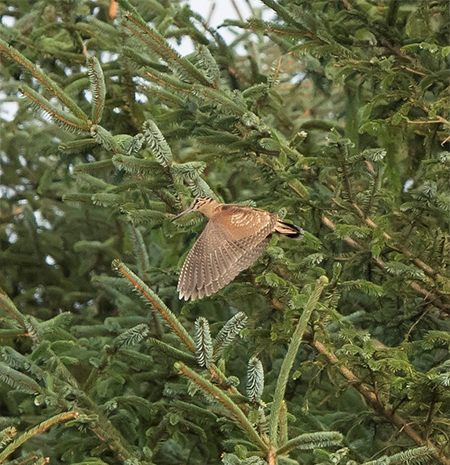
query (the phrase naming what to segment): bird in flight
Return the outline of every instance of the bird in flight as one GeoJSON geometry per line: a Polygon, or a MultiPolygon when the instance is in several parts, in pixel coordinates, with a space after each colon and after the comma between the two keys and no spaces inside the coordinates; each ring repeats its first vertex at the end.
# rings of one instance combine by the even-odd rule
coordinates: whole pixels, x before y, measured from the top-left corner
{"type": "Polygon", "coordinates": [[[228,284],[242,271],[246,269],[255,262],[265,249],[273,232],[292,238],[300,238],[304,235],[303,229],[285,222],[276,214],[247,206],[220,203],[210,197],[197,197],[187,209],[172,219],[172,221],[188,213],[197,211],[203,214],[209,221],[187,256],[181,271],[177,288],[180,299],[191,300],[199,299],[213,294],[228,284]]]}

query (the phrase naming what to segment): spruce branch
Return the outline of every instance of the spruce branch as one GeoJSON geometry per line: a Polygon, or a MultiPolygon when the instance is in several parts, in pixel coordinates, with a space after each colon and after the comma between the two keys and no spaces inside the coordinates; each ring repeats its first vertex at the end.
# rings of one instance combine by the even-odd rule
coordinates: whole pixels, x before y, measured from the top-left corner
{"type": "Polygon", "coordinates": [[[167,355],[177,361],[181,361],[188,364],[195,366],[196,362],[196,358],[191,354],[183,351],[155,338],[148,338],[147,341],[148,345],[161,353],[167,355]]]}
{"type": "Polygon", "coordinates": [[[85,382],[83,388],[84,392],[87,397],[99,377],[108,365],[110,359],[110,355],[116,352],[118,348],[111,349],[110,345],[105,345],[103,349],[102,354],[98,363],[94,365],[85,382]]]}
{"type": "Polygon", "coordinates": [[[27,333],[18,331],[19,330],[11,330],[13,329],[7,330],[2,330],[4,329],[0,330],[0,340],[3,339],[13,339],[23,337],[29,337],[31,336],[27,333]]]}
{"type": "Polygon", "coordinates": [[[386,34],[386,29],[383,29],[378,22],[372,21],[368,21],[364,11],[355,3],[352,13],[362,21],[366,22],[366,26],[374,35],[381,44],[392,52],[397,57],[408,61],[414,65],[414,67],[420,69],[421,71],[414,69],[408,68],[409,71],[424,76],[432,74],[432,72],[415,59],[407,54],[399,47],[392,43],[392,38],[386,34]],[[426,74],[423,73],[425,70],[426,74]]]}
{"type": "Polygon", "coordinates": [[[21,458],[18,462],[17,458],[14,462],[7,461],[6,465],[43,465],[47,464],[51,461],[49,457],[42,457],[41,454],[34,454],[26,457],[27,458],[21,458]]]}
{"type": "MultiPolygon", "coordinates": [[[[135,363],[139,366],[146,367],[152,366],[154,362],[154,357],[150,355],[145,354],[141,351],[135,350],[122,346],[118,352],[118,356],[127,363],[135,363]]],[[[146,345],[148,340],[146,340],[145,343],[146,345]]]]}
{"type": "Polygon", "coordinates": [[[356,205],[356,203],[354,200],[353,189],[352,184],[350,178],[350,174],[348,169],[351,162],[351,160],[349,160],[348,145],[339,141],[334,144],[332,144],[337,146],[340,157],[340,167],[342,171],[342,175],[343,181],[348,199],[351,204],[356,205]]]}
{"type": "Polygon", "coordinates": [[[25,84],[21,84],[20,90],[33,104],[37,108],[41,110],[50,117],[62,128],[69,131],[79,133],[89,131],[89,125],[82,120],[71,115],[54,106],[43,96],[25,84]]]}
{"type": "Polygon", "coordinates": [[[222,353],[235,339],[246,325],[248,317],[244,312],[239,312],[228,320],[218,333],[214,341],[214,359],[217,359],[222,353]]]}
{"type": "Polygon", "coordinates": [[[218,83],[220,76],[220,71],[216,61],[209,50],[205,45],[200,45],[198,49],[197,53],[199,57],[199,63],[204,70],[207,80],[212,84],[215,89],[218,89],[218,83]]]}
{"type": "Polygon", "coordinates": [[[95,141],[99,144],[103,146],[107,150],[116,153],[119,151],[116,141],[111,133],[101,126],[97,124],[95,124],[90,127],[90,134],[95,141]]]}
{"type": "Polygon", "coordinates": [[[196,354],[197,359],[199,366],[209,368],[212,362],[213,356],[213,346],[211,337],[209,324],[207,320],[203,317],[199,317],[195,322],[195,332],[196,354]]]}
{"type": "MultiPolygon", "coordinates": [[[[420,269],[426,274],[430,277],[436,280],[441,281],[445,279],[442,275],[437,272],[430,266],[417,257],[403,246],[395,244],[393,239],[387,232],[383,232],[383,236],[388,240],[388,244],[392,247],[397,250],[404,255],[409,259],[420,269]]],[[[354,206],[359,216],[369,227],[373,229],[377,229],[378,225],[364,214],[359,207],[355,204],[354,206]]],[[[434,288],[436,292],[441,293],[438,288],[434,288]]]]}
{"type": "Polygon", "coordinates": [[[152,226],[158,225],[162,224],[166,217],[164,213],[154,210],[145,209],[141,210],[131,210],[127,211],[128,220],[132,222],[137,225],[142,224],[148,224],[152,226]]]}
{"type": "Polygon", "coordinates": [[[25,458],[17,459],[13,461],[15,462],[8,461],[4,463],[7,465],[44,465],[49,463],[50,461],[50,457],[42,457],[42,454],[38,453],[40,454],[35,454],[29,455],[25,458]]]}
{"type": "MultiPolygon", "coordinates": [[[[76,173],[76,182],[81,186],[85,186],[94,190],[102,191],[107,192],[110,188],[111,185],[99,178],[88,173],[86,169],[78,170],[74,169],[74,173],[76,173]]],[[[86,166],[83,167],[86,168],[86,166]]],[[[101,195],[103,194],[98,194],[101,195]]]]}
{"type": "Polygon", "coordinates": [[[235,398],[239,397],[240,399],[244,401],[245,397],[241,395],[237,388],[235,384],[230,384],[228,378],[219,366],[213,363],[208,367],[208,371],[209,371],[213,380],[224,389],[226,390],[235,398]]]}
{"type": "Polygon", "coordinates": [[[161,73],[155,70],[150,71],[146,69],[145,76],[151,79],[160,85],[169,87],[181,92],[186,93],[192,93],[192,86],[188,84],[184,83],[180,80],[167,74],[161,73]]]}
{"type": "Polygon", "coordinates": [[[166,168],[169,168],[173,161],[173,157],[172,152],[162,133],[154,122],[149,120],[144,123],[143,128],[143,133],[156,159],[160,164],[166,168]]]}
{"type": "Polygon", "coordinates": [[[195,180],[202,174],[206,167],[206,163],[197,161],[188,162],[179,164],[173,164],[170,168],[170,172],[174,180],[179,183],[182,183],[186,181],[191,181],[195,180]]]}
{"type": "Polygon", "coordinates": [[[211,420],[215,422],[217,421],[217,415],[211,411],[211,410],[192,403],[193,402],[185,402],[177,399],[173,399],[171,403],[177,410],[183,410],[187,412],[196,414],[205,419],[211,420]]]}
{"type": "Polygon", "coordinates": [[[89,204],[92,204],[92,194],[90,193],[77,193],[73,194],[64,194],[61,199],[65,202],[77,202],[89,204]]]}
{"type": "Polygon", "coordinates": [[[147,249],[145,245],[143,237],[139,229],[131,222],[129,222],[128,225],[133,244],[133,248],[139,264],[141,278],[142,278],[144,282],[147,280],[147,271],[150,267],[148,254],[147,249]]]}
{"type": "Polygon", "coordinates": [[[258,19],[254,18],[250,18],[244,22],[236,20],[225,20],[224,24],[228,26],[233,26],[248,30],[255,32],[261,32],[269,34],[276,34],[277,36],[310,37],[309,33],[300,30],[296,27],[279,24],[269,21],[265,21],[258,19]]]}
{"type": "Polygon", "coordinates": [[[401,465],[406,463],[408,465],[421,465],[427,462],[432,454],[436,451],[428,447],[420,447],[412,449],[403,451],[399,453],[388,456],[382,456],[376,460],[364,462],[363,465],[394,465],[399,464],[401,465]]]}
{"type": "MultiPolygon", "coordinates": [[[[37,460],[35,464],[32,465],[44,465],[48,464],[50,460],[49,457],[42,457],[38,460],[37,460]]],[[[19,465],[23,465],[21,464],[16,464],[19,465]]]]}
{"type": "Polygon", "coordinates": [[[31,394],[43,394],[43,389],[30,377],[16,370],[1,362],[0,363],[0,380],[6,384],[19,391],[31,394]]]}
{"type": "Polygon", "coordinates": [[[327,277],[323,276],[317,280],[314,288],[311,293],[296,327],[289,345],[287,353],[283,361],[278,378],[275,390],[274,397],[271,408],[269,428],[269,436],[271,447],[276,450],[278,446],[278,437],[280,422],[280,413],[282,409],[285,391],[289,378],[289,374],[291,370],[305,331],[312,313],[318,302],[322,292],[328,281],[327,277]]]}
{"type": "Polygon", "coordinates": [[[137,276],[119,260],[114,260],[112,264],[114,270],[121,274],[124,278],[128,280],[135,290],[140,293],[167,322],[192,353],[195,353],[195,349],[194,342],[184,327],[172,312],[154,292],[137,276]]]}
{"type": "Polygon", "coordinates": [[[247,396],[250,400],[250,401],[255,403],[260,401],[263,392],[264,386],[264,372],[262,364],[260,360],[256,357],[252,357],[248,362],[247,375],[247,396]]]}
{"type": "MultiPolygon", "coordinates": [[[[137,84],[134,78],[135,78],[131,64],[124,54],[123,55],[122,60],[122,68],[124,87],[126,104],[124,108],[130,117],[132,125],[137,129],[140,125],[142,121],[137,117],[136,110],[136,98],[137,84]]],[[[120,31],[120,40],[121,44],[120,49],[122,53],[124,45],[126,42],[126,34],[122,22],[119,23],[120,31]]]]}
{"type": "Polygon", "coordinates": [[[175,368],[182,374],[188,378],[210,395],[220,402],[233,416],[238,422],[243,430],[247,433],[253,444],[256,447],[263,452],[267,453],[268,449],[267,444],[262,439],[243,412],[231,399],[227,394],[190,368],[180,362],[175,363],[175,368]]]}
{"type": "MultiPolygon", "coordinates": [[[[417,257],[403,246],[394,243],[394,240],[387,232],[383,231],[383,235],[388,241],[389,246],[406,256],[415,265],[430,277],[438,281],[442,281],[446,279],[430,266],[417,257]]],[[[350,203],[356,212],[359,218],[368,226],[372,229],[378,229],[378,225],[371,219],[367,216],[352,197],[350,189],[351,189],[349,180],[347,189],[349,192],[349,199],[350,203]]],[[[344,207],[333,197],[333,202],[343,209],[344,207]]],[[[445,295],[438,288],[434,288],[436,292],[442,295],[445,295]]],[[[348,180],[348,174],[344,177],[348,180]]]]}
{"type": "Polygon", "coordinates": [[[79,413],[76,411],[71,411],[56,415],[49,419],[32,428],[19,436],[0,453],[0,464],[12,453],[28,440],[34,436],[38,435],[43,433],[54,425],[60,423],[73,419],[78,417],[79,413]]]}
{"type": "Polygon", "coordinates": [[[5,292],[0,288],[0,306],[10,314],[19,324],[24,330],[28,336],[28,327],[26,322],[26,318],[17,308],[5,292]]]}
{"type": "MultiPolygon", "coordinates": [[[[77,155],[82,152],[98,146],[98,142],[91,138],[87,138],[85,139],[80,139],[66,142],[62,143],[58,146],[58,150],[66,154],[71,154],[69,155],[75,154],[77,155]]],[[[92,162],[88,164],[82,164],[85,166],[92,166],[98,164],[109,164],[111,167],[111,160],[103,160],[96,162],[92,162]]],[[[81,164],[76,167],[73,168],[78,168],[81,164]]]]}
{"type": "Polygon", "coordinates": [[[113,156],[112,161],[114,165],[118,170],[122,170],[133,175],[137,175],[148,176],[153,174],[162,175],[162,169],[160,164],[153,160],[138,158],[133,156],[129,156],[118,154],[113,156]]]}
{"type": "MultiPolygon", "coordinates": [[[[450,314],[450,305],[443,301],[443,300],[440,296],[436,295],[434,291],[428,290],[423,288],[418,284],[415,281],[409,280],[404,281],[413,289],[419,293],[423,295],[424,300],[426,301],[448,314],[450,314]]],[[[356,250],[361,251],[365,250],[363,246],[348,236],[343,239],[349,246],[356,250]]],[[[322,223],[330,229],[334,231],[336,228],[335,224],[326,216],[322,216],[322,223]]],[[[376,265],[382,270],[386,270],[387,264],[381,259],[377,257],[372,257],[376,265]]]]}
{"type": "Polygon", "coordinates": [[[205,86],[209,87],[211,84],[205,76],[188,60],[182,57],[170,46],[162,35],[157,31],[148,27],[147,25],[138,20],[131,14],[128,12],[125,16],[125,27],[130,30],[130,32],[141,40],[145,44],[164,59],[169,65],[175,65],[183,70],[196,81],[205,86]],[[127,21],[131,22],[136,28],[132,27],[127,21]]]}
{"type": "Polygon", "coordinates": [[[192,93],[197,97],[201,99],[205,98],[211,101],[211,103],[222,106],[234,114],[241,117],[247,112],[247,108],[243,105],[241,106],[237,104],[227,95],[223,91],[210,88],[204,87],[194,84],[192,87],[192,93]]]}
{"type": "Polygon", "coordinates": [[[119,348],[123,346],[134,345],[138,344],[147,338],[149,334],[150,330],[149,326],[146,324],[140,324],[127,330],[122,333],[115,339],[113,344],[116,349],[121,349],[119,348]]]}
{"type": "Polygon", "coordinates": [[[310,198],[310,194],[308,190],[303,183],[302,183],[297,179],[293,179],[289,184],[289,186],[292,190],[294,192],[301,198],[305,200],[307,200],[310,198]]]}
{"type": "Polygon", "coordinates": [[[93,124],[98,124],[101,120],[103,113],[105,103],[106,89],[104,75],[100,64],[96,57],[89,56],[87,59],[88,75],[90,83],[92,95],[92,113],[91,118],[93,124]]]}
{"type": "Polygon", "coordinates": [[[124,462],[129,461],[128,463],[132,463],[138,465],[141,463],[138,459],[136,453],[129,448],[126,447],[127,442],[120,432],[117,430],[104,415],[100,413],[97,415],[93,415],[89,417],[86,415],[80,416],[79,421],[81,423],[87,423],[89,428],[105,446],[113,452],[118,458],[124,462]]]}
{"type": "Polygon", "coordinates": [[[308,433],[302,434],[290,440],[277,450],[277,455],[283,455],[295,449],[306,450],[311,450],[317,448],[322,448],[341,445],[344,438],[339,432],[315,432],[313,433],[308,433]]]}
{"type": "Polygon", "coordinates": [[[3,448],[2,449],[8,444],[14,440],[14,438],[17,434],[17,430],[15,427],[11,426],[6,428],[5,428],[0,431],[0,448],[3,448]]]}
{"type": "Polygon", "coordinates": [[[151,61],[148,57],[143,55],[137,51],[133,48],[124,45],[122,49],[125,57],[131,60],[132,63],[140,69],[142,68],[144,69],[148,67],[156,70],[162,73],[170,73],[171,71],[169,66],[151,61]]]}
{"type": "Polygon", "coordinates": [[[198,176],[189,182],[189,186],[191,190],[194,197],[200,196],[214,198],[212,199],[217,199],[217,197],[213,190],[209,186],[207,182],[203,180],[200,176],[198,176]]]}
{"type": "MultiPolygon", "coordinates": [[[[140,21],[141,24],[144,25],[147,23],[145,21],[139,13],[137,9],[128,1],[130,0],[117,0],[120,6],[123,10],[132,14],[136,20],[140,21]]],[[[166,14],[166,10],[165,8],[161,11],[165,14],[166,14]]],[[[161,12],[160,8],[159,11],[157,8],[157,11],[161,12]]]]}
{"type": "Polygon", "coordinates": [[[139,152],[144,145],[145,143],[145,138],[143,134],[142,133],[138,133],[133,137],[124,151],[127,155],[131,155],[139,153],[139,152]]]}
{"type": "Polygon", "coordinates": [[[279,436],[279,443],[284,447],[288,440],[288,414],[287,405],[285,400],[283,400],[280,412],[279,429],[280,427],[279,436]]]}
{"type": "Polygon", "coordinates": [[[74,114],[77,119],[81,120],[86,127],[90,127],[90,122],[88,117],[69,95],[55,82],[42,72],[29,60],[16,49],[4,41],[0,39],[0,51],[3,52],[26,69],[50,91],[54,96],[74,114]]]}
{"type": "Polygon", "coordinates": [[[1,357],[8,366],[12,368],[17,370],[26,371],[30,373],[37,379],[42,380],[46,377],[46,372],[33,361],[28,359],[29,358],[21,354],[11,347],[5,346],[0,348],[1,357]]]}
{"type": "Polygon", "coordinates": [[[155,96],[158,101],[165,103],[169,103],[174,105],[181,109],[185,106],[185,101],[180,97],[179,97],[172,92],[169,92],[165,90],[146,86],[142,85],[137,88],[144,93],[146,93],[155,96]]]}
{"type": "Polygon", "coordinates": [[[325,347],[325,345],[319,341],[314,339],[307,342],[316,349],[320,353],[325,356],[330,364],[337,366],[339,370],[348,382],[350,386],[354,387],[364,398],[374,411],[383,417],[400,431],[404,433],[412,439],[417,446],[422,447],[426,447],[433,451],[432,454],[436,460],[444,465],[450,465],[450,460],[440,453],[436,447],[427,439],[423,439],[417,431],[411,426],[411,422],[401,416],[389,406],[384,404],[381,400],[371,388],[360,380],[351,370],[344,366],[335,354],[325,347]]]}
{"type": "Polygon", "coordinates": [[[303,25],[298,22],[294,20],[290,12],[284,7],[275,1],[273,0],[262,0],[263,3],[268,7],[277,13],[278,16],[286,21],[287,24],[292,24],[302,30],[304,29],[303,25]]]}

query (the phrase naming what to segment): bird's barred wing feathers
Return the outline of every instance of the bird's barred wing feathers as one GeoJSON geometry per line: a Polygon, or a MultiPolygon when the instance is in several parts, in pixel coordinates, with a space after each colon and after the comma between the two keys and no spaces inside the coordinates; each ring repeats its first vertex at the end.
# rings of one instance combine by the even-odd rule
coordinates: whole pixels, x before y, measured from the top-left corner
{"type": "Polygon", "coordinates": [[[249,225],[250,217],[250,209],[243,207],[238,207],[231,212],[223,211],[212,217],[189,253],[181,270],[178,287],[180,298],[188,300],[210,296],[229,283],[242,271],[250,266],[261,254],[267,245],[267,237],[273,230],[277,220],[277,216],[263,211],[252,211],[253,222],[249,225]],[[231,214],[237,214],[233,219],[231,214]],[[255,213],[259,214],[255,220],[255,213]]]}

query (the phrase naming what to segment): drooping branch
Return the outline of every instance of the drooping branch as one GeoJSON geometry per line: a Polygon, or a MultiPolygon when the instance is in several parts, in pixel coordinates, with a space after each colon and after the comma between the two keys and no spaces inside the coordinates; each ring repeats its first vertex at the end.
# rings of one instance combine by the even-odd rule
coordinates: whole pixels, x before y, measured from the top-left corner
{"type": "MultiPolygon", "coordinates": [[[[384,231],[383,236],[389,241],[389,245],[396,250],[404,255],[409,259],[420,269],[427,275],[434,279],[440,280],[445,279],[430,266],[417,257],[403,246],[399,245],[393,243],[393,239],[388,233],[384,231]]],[[[351,203],[357,214],[360,219],[368,226],[372,229],[377,229],[378,225],[371,219],[367,217],[357,204],[356,202],[352,201],[351,203]]],[[[332,200],[336,203],[338,202],[335,199],[332,200]]],[[[438,289],[435,291],[439,293],[438,289]]]]}
{"type": "MultiPolygon", "coordinates": [[[[423,288],[416,282],[411,280],[404,281],[413,289],[417,292],[423,295],[423,297],[427,302],[445,312],[445,313],[450,314],[450,305],[446,303],[443,299],[434,292],[423,288]]],[[[347,236],[343,240],[350,246],[354,249],[361,251],[365,250],[363,246],[351,238],[347,236]]],[[[334,231],[335,227],[334,223],[327,217],[323,216],[321,220],[323,224],[329,228],[334,231]]],[[[378,257],[372,257],[376,265],[381,269],[385,270],[387,267],[386,263],[378,257]]]]}
{"type": "Polygon", "coordinates": [[[113,261],[113,268],[129,281],[132,285],[160,314],[167,322],[192,353],[195,353],[194,342],[184,327],[170,310],[154,292],[138,277],[121,262],[118,260],[113,261]]]}
{"type": "Polygon", "coordinates": [[[48,89],[53,95],[75,115],[75,117],[83,121],[89,127],[91,123],[88,117],[70,96],[55,82],[42,72],[29,60],[17,50],[2,40],[0,40],[0,51],[6,54],[10,58],[18,63],[28,71],[48,89]]]}
{"type": "Polygon", "coordinates": [[[442,465],[450,465],[450,460],[441,454],[431,441],[422,438],[420,434],[411,426],[411,422],[404,418],[391,408],[383,403],[369,385],[364,383],[349,369],[340,361],[336,355],[326,348],[324,344],[317,340],[308,340],[309,344],[317,350],[320,354],[324,355],[330,364],[336,366],[344,377],[348,382],[350,386],[354,387],[364,398],[370,407],[383,417],[400,431],[408,436],[419,446],[425,446],[433,450],[432,454],[442,465]]]}
{"type": "Polygon", "coordinates": [[[181,373],[207,392],[222,404],[233,416],[238,422],[242,428],[249,436],[257,447],[264,452],[268,451],[267,444],[262,439],[242,410],[236,405],[226,393],[198,374],[189,368],[181,362],[177,362],[174,367],[181,373]]]}

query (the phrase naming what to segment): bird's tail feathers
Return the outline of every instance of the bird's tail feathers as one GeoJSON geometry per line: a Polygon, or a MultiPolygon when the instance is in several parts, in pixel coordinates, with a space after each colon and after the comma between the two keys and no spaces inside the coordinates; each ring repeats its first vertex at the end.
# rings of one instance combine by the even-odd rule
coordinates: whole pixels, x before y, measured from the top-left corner
{"type": "Polygon", "coordinates": [[[301,239],[303,237],[304,233],[303,229],[295,225],[286,223],[280,220],[278,220],[275,226],[275,232],[279,234],[284,235],[291,238],[301,239]]]}

